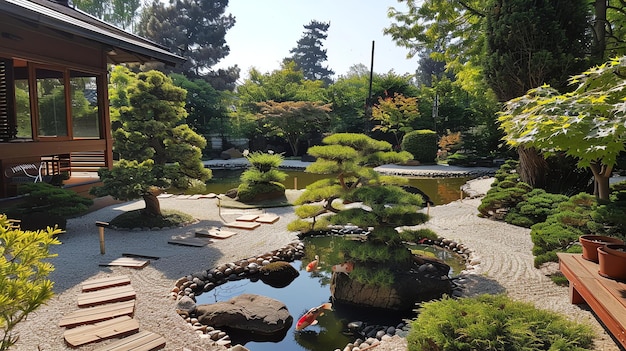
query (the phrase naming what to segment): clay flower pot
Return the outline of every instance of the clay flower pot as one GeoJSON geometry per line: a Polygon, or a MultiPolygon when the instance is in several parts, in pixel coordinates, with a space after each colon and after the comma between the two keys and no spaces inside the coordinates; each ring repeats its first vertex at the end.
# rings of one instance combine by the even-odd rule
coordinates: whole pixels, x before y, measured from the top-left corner
{"type": "Polygon", "coordinates": [[[614,244],[623,245],[624,243],[622,240],[612,237],[597,235],[584,235],[579,237],[579,240],[582,246],[583,250],[582,256],[584,259],[598,263],[598,248],[608,244],[614,244]]]}
{"type": "Polygon", "coordinates": [[[626,245],[622,244],[608,244],[597,249],[599,261],[599,274],[605,277],[621,280],[626,280],[626,245]]]}

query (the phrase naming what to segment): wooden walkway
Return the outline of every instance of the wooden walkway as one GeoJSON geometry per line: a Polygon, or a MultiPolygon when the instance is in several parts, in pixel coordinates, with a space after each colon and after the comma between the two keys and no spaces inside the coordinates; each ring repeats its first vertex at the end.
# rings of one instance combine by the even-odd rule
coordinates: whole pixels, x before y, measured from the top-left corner
{"type": "Polygon", "coordinates": [[[75,347],[112,338],[122,338],[101,348],[97,351],[150,351],[165,348],[166,340],[162,336],[148,331],[139,331],[139,323],[134,317],[136,293],[130,284],[130,278],[124,275],[95,279],[84,282],[81,286],[81,293],[77,299],[78,310],[63,317],[59,322],[59,326],[67,328],[63,335],[66,342],[70,346],[75,347]]]}
{"type": "Polygon", "coordinates": [[[560,270],[569,281],[570,299],[573,304],[587,304],[621,345],[626,348],[626,283],[603,277],[598,272],[598,264],[587,260],[583,259],[581,254],[576,254],[558,253],[560,265],[560,270]]]}

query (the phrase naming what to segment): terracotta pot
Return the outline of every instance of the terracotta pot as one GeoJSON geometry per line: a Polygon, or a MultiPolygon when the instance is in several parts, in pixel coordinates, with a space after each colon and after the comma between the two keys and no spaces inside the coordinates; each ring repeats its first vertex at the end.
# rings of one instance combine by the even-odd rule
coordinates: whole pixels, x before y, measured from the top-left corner
{"type": "Polygon", "coordinates": [[[621,280],[626,280],[626,245],[612,244],[608,244],[597,249],[599,261],[599,274],[605,277],[621,280]]]}
{"type": "Polygon", "coordinates": [[[582,246],[583,250],[582,256],[584,259],[598,263],[598,248],[608,244],[614,244],[623,245],[624,243],[622,240],[612,237],[597,235],[584,235],[579,237],[579,240],[582,246]]]}

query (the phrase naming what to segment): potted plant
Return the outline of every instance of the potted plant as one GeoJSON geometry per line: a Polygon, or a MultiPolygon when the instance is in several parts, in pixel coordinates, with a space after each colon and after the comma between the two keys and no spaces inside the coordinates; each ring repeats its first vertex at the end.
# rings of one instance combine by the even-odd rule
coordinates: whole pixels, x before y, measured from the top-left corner
{"type": "Polygon", "coordinates": [[[599,274],[605,277],[621,280],[626,280],[626,245],[622,244],[609,244],[599,247],[597,251],[599,262],[599,274]]]}
{"type": "Polygon", "coordinates": [[[614,244],[623,245],[624,243],[622,240],[617,238],[599,235],[584,235],[579,237],[579,240],[582,246],[583,250],[582,257],[590,261],[598,263],[598,248],[608,244],[614,244]]]}

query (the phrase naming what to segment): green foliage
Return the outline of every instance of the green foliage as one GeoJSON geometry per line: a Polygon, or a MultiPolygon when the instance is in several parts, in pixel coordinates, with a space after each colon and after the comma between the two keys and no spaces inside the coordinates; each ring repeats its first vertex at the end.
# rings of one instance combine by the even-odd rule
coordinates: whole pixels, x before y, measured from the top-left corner
{"type": "Polygon", "coordinates": [[[284,194],[285,188],[283,184],[276,182],[261,182],[259,183],[241,183],[238,188],[238,197],[239,201],[244,202],[252,202],[259,199],[263,194],[274,194],[272,193],[284,194]]]}
{"type": "Polygon", "coordinates": [[[414,159],[422,163],[435,163],[438,149],[437,142],[437,134],[431,130],[418,130],[407,133],[402,140],[402,149],[412,154],[414,159]]]}
{"type": "Polygon", "coordinates": [[[76,192],[48,184],[39,182],[40,183],[33,183],[21,184],[18,188],[18,193],[24,196],[21,201],[14,210],[18,213],[23,214],[42,211],[52,215],[66,218],[84,213],[93,204],[93,200],[80,196],[76,192]]]}
{"type": "Polygon", "coordinates": [[[147,160],[140,163],[135,160],[131,161],[123,159],[114,165],[111,170],[104,168],[99,169],[98,174],[102,180],[104,186],[94,187],[89,190],[91,194],[97,196],[103,196],[110,195],[116,199],[127,201],[139,198],[149,190],[150,186],[167,187],[171,184],[166,177],[155,178],[154,165],[154,161],[147,160]]]}
{"type": "Polygon", "coordinates": [[[115,140],[114,150],[120,153],[121,159],[111,170],[105,169],[99,170],[99,175],[105,186],[91,188],[90,193],[99,196],[110,195],[118,199],[127,200],[135,199],[143,195],[152,187],[166,187],[172,185],[180,189],[185,189],[191,185],[191,179],[197,179],[203,181],[210,179],[212,175],[210,169],[205,169],[201,161],[201,150],[206,146],[206,140],[192,130],[185,124],[181,124],[187,114],[184,108],[186,99],[186,91],[174,85],[171,79],[156,70],[135,74],[125,68],[115,70],[115,78],[110,86],[110,90],[115,92],[115,104],[112,109],[119,119],[114,125],[113,134],[115,140]]]}
{"type": "Polygon", "coordinates": [[[135,210],[122,213],[109,222],[114,227],[131,229],[134,228],[158,228],[179,227],[186,224],[192,223],[194,220],[193,216],[174,210],[162,210],[162,216],[158,217],[146,215],[143,210],[135,210]]]}
{"type": "Polygon", "coordinates": [[[238,188],[238,199],[243,202],[248,202],[253,201],[264,194],[273,194],[275,193],[284,194],[286,188],[280,183],[286,179],[287,174],[277,169],[283,161],[283,156],[278,154],[273,154],[258,152],[254,152],[247,156],[247,158],[252,166],[244,171],[240,177],[241,183],[238,188]]]}
{"type": "Polygon", "coordinates": [[[525,199],[521,201],[506,214],[504,221],[511,224],[528,228],[537,223],[544,222],[548,216],[555,213],[559,204],[568,200],[567,196],[559,194],[552,194],[548,193],[542,189],[534,189],[526,194],[525,199]]]}
{"type": "Polygon", "coordinates": [[[413,229],[409,230],[409,229],[402,230],[399,234],[402,239],[409,242],[416,242],[421,239],[425,239],[436,240],[440,238],[435,232],[430,229],[422,228],[422,229],[413,230],[413,229]]]}
{"type": "Polygon", "coordinates": [[[325,174],[338,174],[336,179],[327,179],[312,183],[296,202],[304,208],[295,212],[301,219],[290,224],[290,230],[298,229],[306,234],[310,231],[328,229],[328,225],[355,225],[366,230],[371,229],[364,242],[346,242],[346,246],[342,249],[345,258],[369,266],[372,272],[361,275],[350,274],[355,279],[362,279],[363,283],[388,284],[390,275],[381,272],[385,269],[406,269],[410,263],[410,251],[403,245],[402,238],[394,228],[398,226],[422,224],[429,218],[426,214],[419,212],[423,203],[422,196],[409,193],[395,184],[403,183],[393,177],[382,177],[368,166],[379,165],[373,160],[390,159],[409,159],[411,154],[393,152],[389,143],[375,140],[364,135],[347,133],[329,135],[323,141],[325,145],[311,147],[308,153],[316,157],[316,162],[307,167],[306,171],[325,174]],[[347,205],[354,202],[358,206],[342,207],[338,204],[347,205]]]}
{"type": "Polygon", "coordinates": [[[272,136],[278,136],[283,138],[289,143],[293,156],[299,155],[298,143],[308,135],[320,134],[327,129],[330,118],[328,114],[331,109],[330,104],[322,104],[321,102],[301,101],[287,101],[281,102],[268,101],[258,103],[260,112],[258,116],[265,130],[272,136]]]}
{"type": "Polygon", "coordinates": [[[598,189],[598,196],[602,199],[608,199],[609,189],[608,179],[617,161],[618,155],[625,150],[626,132],[626,110],[624,106],[624,89],[626,81],[621,78],[626,70],[626,57],[621,57],[570,78],[570,84],[578,86],[573,92],[560,95],[553,87],[546,85],[529,90],[526,95],[508,101],[499,117],[502,127],[506,134],[505,139],[509,145],[516,147],[520,145],[537,148],[548,155],[561,151],[577,159],[579,167],[591,167],[598,189]]]}
{"type": "Polygon", "coordinates": [[[17,340],[18,336],[13,333],[14,327],[53,296],[53,282],[46,278],[54,269],[53,265],[47,260],[57,255],[49,252],[51,246],[61,244],[54,236],[61,234],[61,229],[52,229],[33,231],[23,231],[13,226],[5,215],[0,214],[0,326],[3,334],[0,343],[0,351],[8,350],[17,340]]]}
{"type": "Polygon", "coordinates": [[[512,168],[511,163],[505,164],[496,173],[494,182],[478,207],[478,210],[482,216],[500,218],[502,214],[517,206],[532,189],[528,184],[521,182],[514,168],[512,168]]]}
{"type": "Polygon", "coordinates": [[[331,22],[326,23],[313,20],[308,24],[304,25],[305,31],[303,35],[298,41],[296,47],[289,51],[294,55],[290,58],[286,58],[286,61],[290,59],[294,61],[299,69],[303,72],[305,79],[313,81],[320,80],[325,82],[325,84],[330,84],[332,80],[333,71],[327,67],[323,67],[322,63],[327,61],[326,49],[322,49],[323,45],[322,41],[327,38],[327,32],[331,22]]]}
{"type": "Polygon", "coordinates": [[[400,145],[401,134],[407,133],[413,130],[412,123],[421,116],[418,107],[417,97],[407,97],[396,92],[393,96],[380,97],[377,104],[372,109],[372,119],[378,123],[371,131],[379,130],[385,133],[391,133],[395,139],[396,145],[400,145]]]}
{"type": "Polygon", "coordinates": [[[594,333],[588,325],[577,324],[556,313],[538,309],[529,303],[514,301],[504,295],[481,295],[476,297],[457,299],[445,298],[439,301],[425,302],[420,309],[418,317],[411,324],[411,329],[407,337],[409,351],[438,351],[537,350],[570,350],[575,351],[592,350],[594,333]]]}

